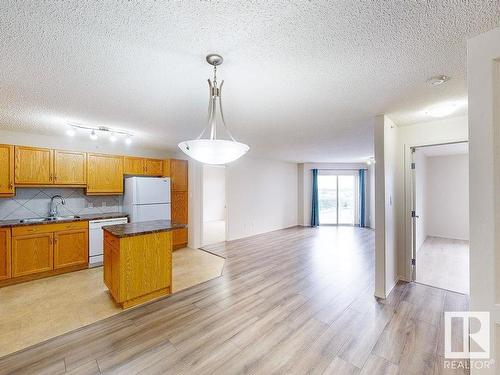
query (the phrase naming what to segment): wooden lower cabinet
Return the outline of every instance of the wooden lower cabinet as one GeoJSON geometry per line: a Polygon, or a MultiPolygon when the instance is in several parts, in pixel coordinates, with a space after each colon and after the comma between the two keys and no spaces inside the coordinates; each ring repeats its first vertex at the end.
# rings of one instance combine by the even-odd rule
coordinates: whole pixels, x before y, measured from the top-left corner
{"type": "Polygon", "coordinates": [[[50,224],[12,227],[5,230],[0,227],[0,286],[8,285],[86,268],[88,267],[88,221],[50,224]]]}
{"type": "Polygon", "coordinates": [[[52,270],[53,268],[53,233],[42,233],[40,234],[36,234],[13,237],[12,242],[12,277],[17,277],[52,270]]]}
{"type": "Polygon", "coordinates": [[[173,245],[173,249],[175,250],[186,247],[187,246],[188,238],[188,231],[187,227],[182,229],[177,229],[172,232],[173,233],[173,237],[172,241],[173,245]]]}
{"type": "Polygon", "coordinates": [[[11,276],[11,233],[10,228],[0,228],[0,280],[9,279],[11,276]]]}
{"type": "Polygon", "coordinates": [[[78,265],[83,265],[88,263],[88,229],[76,229],[67,231],[55,232],[54,235],[54,269],[56,269],[78,265]]]}

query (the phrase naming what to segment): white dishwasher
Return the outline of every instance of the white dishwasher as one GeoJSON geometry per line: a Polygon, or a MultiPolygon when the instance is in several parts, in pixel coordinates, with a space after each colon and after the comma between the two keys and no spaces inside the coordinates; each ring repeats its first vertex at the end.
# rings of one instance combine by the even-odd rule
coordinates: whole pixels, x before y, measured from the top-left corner
{"type": "Polygon", "coordinates": [[[105,219],[95,220],[89,221],[89,268],[100,266],[103,264],[103,232],[102,227],[104,226],[122,224],[127,223],[128,221],[127,217],[123,217],[119,218],[105,219]]]}

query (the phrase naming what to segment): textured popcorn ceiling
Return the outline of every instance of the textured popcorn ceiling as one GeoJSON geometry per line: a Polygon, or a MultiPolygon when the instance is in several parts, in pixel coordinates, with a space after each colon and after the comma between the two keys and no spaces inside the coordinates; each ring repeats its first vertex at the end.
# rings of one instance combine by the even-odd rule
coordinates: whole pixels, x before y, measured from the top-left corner
{"type": "MultiPolygon", "coordinates": [[[[208,91],[206,81],[212,72],[203,59],[208,52],[217,52],[224,56],[225,62],[220,69],[220,77],[226,80],[223,95],[226,119],[236,138],[251,145],[251,154],[293,161],[357,161],[373,154],[371,125],[375,115],[386,112],[401,126],[428,119],[424,112],[428,106],[441,102],[466,99],[466,39],[500,25],[500,1],[133,1],[19,1],[3,0],[0,5],[0,129],[49,134],[61,132],[68,121],[117,127],[136,132],[135,142],[147,147],[175,149],[178,142],[198,135],[205,123],[208,91]],[[429,77],[441,73],[453,76],[452,81],[440,87],[431,88],[424,82],[429,77]]],[[[466,113],[465,104],[457,114],[466,113]]]]}

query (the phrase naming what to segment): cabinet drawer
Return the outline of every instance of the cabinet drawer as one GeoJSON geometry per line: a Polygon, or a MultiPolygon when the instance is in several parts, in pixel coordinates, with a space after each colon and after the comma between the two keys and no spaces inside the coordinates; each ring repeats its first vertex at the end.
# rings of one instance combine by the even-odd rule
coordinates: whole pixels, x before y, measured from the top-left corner
{"type": "Polygon", "coordinates": [[[76,229],[84,229],[88,228],[88,221],[77,221],[75,222],[68,222],[51,224],[31,225],[15,227],[12,228],[12,236],[18,236],[27,235],[41,233],[49,233],[59,231],[69,230],[76,229]]]}

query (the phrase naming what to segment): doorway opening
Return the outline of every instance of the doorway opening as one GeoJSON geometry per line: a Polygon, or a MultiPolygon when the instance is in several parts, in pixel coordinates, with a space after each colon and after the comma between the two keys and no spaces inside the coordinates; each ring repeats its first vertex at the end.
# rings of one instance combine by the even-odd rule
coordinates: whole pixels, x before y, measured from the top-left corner
{"type": "Polygon", "coordinates": [[[321,225],[353,225],[357,224],[357,176],[351,173],[340,174],[329,170],[328,173],[318,175],[318,189],[319,211],[319,221],[321,225]]]}
{"type": "Polygon", "coordinates": [[[209,245],[226,241],[226,173],[225,166],[207,165],[203,165],[203,196],[202,219],[203,225],[201,246],[209,245]]]}
{"type": "Polygon", "coordinates": [[[413,190],[412,195],[413,201],[412,218],[413,216],[412,250],[415,267],[414,272],[414,280],[420,283],[465,294],[469,294],[469,175],[468,142],[463,142],[425,146],[412,148],[413,190]]]}

